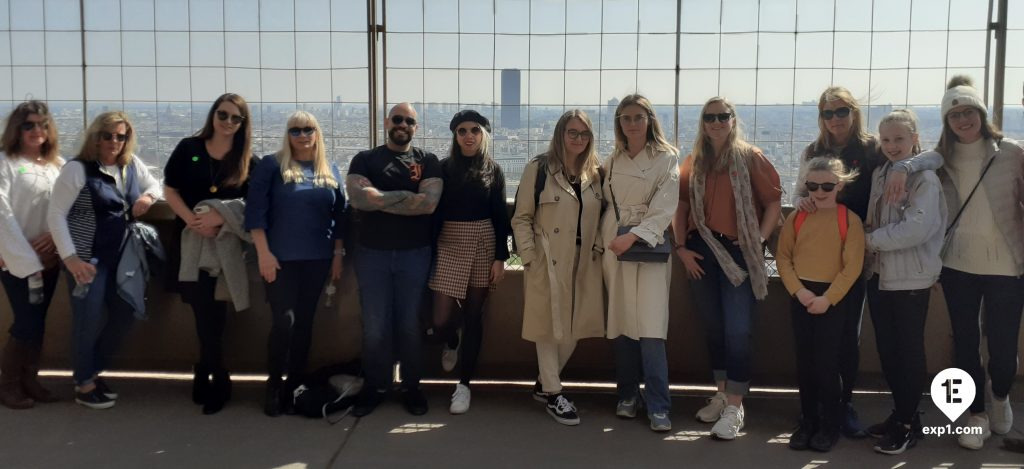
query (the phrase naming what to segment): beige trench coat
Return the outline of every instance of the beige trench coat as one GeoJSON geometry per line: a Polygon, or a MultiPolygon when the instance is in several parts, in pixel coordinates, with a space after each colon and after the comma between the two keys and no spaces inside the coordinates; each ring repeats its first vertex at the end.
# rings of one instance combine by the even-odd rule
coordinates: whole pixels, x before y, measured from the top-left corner
{"type": "MultiPolygon", "coordinates": [[[[613,188],[622,226],[634,226],[630,231],[640,238],[637,242],[653,245],[669,242],[664,236],[665,230],[671,223],[678,204],[679,160],[677,155],[666,152],[657,153],[649,146],[632,160],[626,152],[614,152],[605,162],[607,178],[605,182],[604,193],[608,203],[602,223],[602,236],[606,244],[616,237],[617,225],[610,189],[613,188]]],[[[603,253],[603,268],[605,285],[608,293],[608,314],[607,337],[614,338],[623,335],[632,339],[647,338],[666,338],[668,329],[670,270],[671,263],[648,263],[620,262],[610,249],[603,253]]]]}
{"type": "Polygon", "coordinates": [[[603,197],[599,183],[585,178],[581,182],[583,211],[579,217],[580,202],[559,168],[548,165],[548,176],[536,208],[534,202],[534,190],[539,163],[536,159],[525,166],[517,195],[516,208],[511,223],[520,256],[525,266],[524,278],[524,304],[522,338],[533,342],[568,343],[584,338],[604,336],[604,302],[601,261],[602,244],[599,231],[603,197]],[[578,219],[582,221],[578,267],[573,277],[576,248],[575,237],[578,219]]]}

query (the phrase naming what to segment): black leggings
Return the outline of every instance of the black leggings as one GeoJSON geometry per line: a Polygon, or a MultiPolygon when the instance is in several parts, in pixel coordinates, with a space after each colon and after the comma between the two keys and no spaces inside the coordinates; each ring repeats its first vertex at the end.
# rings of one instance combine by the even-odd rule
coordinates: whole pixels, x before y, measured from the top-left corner
{"type": "Polygon", "coordinates": [[[466,300],[461,300],[461,318],[451,318],[457,313],[456,309],[457,300],[440,292],[434,292],[433,325],[439,341],[448,342],[450,347],[458,346],[459,341],[456,331],[461,322],[463,329],[459,359],[460,373],[460,383],[468,386],[475,375],[482,343],[483,326],[482,319],[484,303],[489,293],[489,287],[468,287],[466,300]]]}
{"type": "MultiPolygon", "coordinates": [[[[848,316],[854,313],[851,307],[853,298],[848,294],[836,305],[830,307],[825,313],[818,315],[808,313],[806,308],[795,297],[791,301],[791,312],[796,350],[798,379],[802,413],[804,419],[820,423],[821,427],[833,431],[838,431],[841,395],[840,370],[842,348],[841,338],[844,334],[848,316]]],[[[822,295],[831,285],[826,283],[804,281],[804,286],[816,295],[822,295]]],[[[859,314],[860,302],[855,303],[859,314]]]]}
{"type": "Polygon", "coordinates": [[[182,288],[187,291],[185,298],[194,311],[196,329],[200,350],[199,365],[209,372],[220,371],[224,369],[223,356],[223,338],[226,321],[226,302],[214,300],[217,278],[210,276],[207,272],[200,270],[197,282],[183,283],[182,288]]]}
{"type": "Polygon", "coordinates": [[[298,381],[305,372],[312,340],[313,318],[329,272],[331,260],[290,261],[281,261],[275,281],[271,283],[265,283],[267,295],[272,314],[272,326],[268,340],[268,372],[270,380],[279,380],[287,370],[289,382],[298,381]]]}
{"type": "Polygon", "coordinates": [[[879,289],[879,280],[876,274],[867,283],[867,295],[882,370],[892,392],[897,421],[905,425],[910,425],[919,405],[924,390],[927,384],[927,374],[924,335],[924,331],[931,289],[883,291],[879,289]]]}

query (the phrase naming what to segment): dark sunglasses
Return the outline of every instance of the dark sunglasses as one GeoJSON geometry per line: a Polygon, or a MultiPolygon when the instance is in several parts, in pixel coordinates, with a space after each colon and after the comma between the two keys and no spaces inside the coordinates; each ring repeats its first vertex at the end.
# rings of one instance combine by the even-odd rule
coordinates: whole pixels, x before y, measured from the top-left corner
{"type": "Polygon", "coordinates": [[[20,126],[20,131],[28,132],[33,130],[38,127],[42,130],[48,130],[49,126],[48,122],[42,121],[37,122],[29,121],[24,121],[20,126]]]}
{"type": "Polygon", "coordinates": [[[416,125],[417,122],[415,118],[398,115],[391,116],[391,122],[395,125],[400,125],[404,122],[406,125],[411,127],[416,125]]]}
{"type": "Polygon", "coordinates": [[[590,140],[594,134],[589,131],[580,131],[573,129],[569,129],[567,132],[568,137],[572,140],[580,140],[578,139],[586,140],[590,140]]]}
{"type": "Polygon", "coordinates": [[[805,182],[805,185],[809,192],[816,192],[819,188],[825,192],[832,192],[838,184],[834,183],[825,183],[805,182]]]}
{"type": "Polygon", "coordinates": [[[824,110],[820,112],[820,117],[824,120],[831,120],[834,116],[840,118],[846,118],[851,112],[851,108],[847,107],[841,107],[834,110],[824,110]]]}
{"type": "Polygon", "coordinates": [[[468,129],[463,127],[457,129],[458,136],[465,136],[469,133],[472,133],[474,135],[478,135],[482,133],[481,127],[477,126],[468,129]]]}
{"type": "Polygon", "coordinates": [[[106,141],[115,141],[120,143],[126,141],[129,135],[125,134],[117,133],[117,134],[109,132],[104,131],[99,134],[101,138],[106,141]]]}
{"type": "Polygon", "coordinates": [[[231,124],[239,125],[245,120],[245,116],[230,114],[228,112],[221,110],[217,110],[216,113],[217,118],[221,121],[225,121],[230,118],[231,124]]]}
{"type": "Polygon", "coordinates": [[[716,119],[720,122],[726,122],[733,117],[732,113],[706,113],[701,117],[705,123],[713,123],[716,119]]]}
{"type": "Polygon", "coordinates": [[[317,130],[313,127],[303,127],[301,128],[297,127],[293,127],[288,129],[288,134],[293,137],[298,137],[301,135],[309,136],[313,135],[317,130]]]}

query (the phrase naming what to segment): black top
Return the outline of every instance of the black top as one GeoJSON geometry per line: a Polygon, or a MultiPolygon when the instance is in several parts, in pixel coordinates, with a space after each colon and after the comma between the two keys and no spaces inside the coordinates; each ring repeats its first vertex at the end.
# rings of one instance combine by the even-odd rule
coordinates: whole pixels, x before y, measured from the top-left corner
{"type": "MultiPolygon", "coordinates": [[[[582,213],[583,205],[581,202],[579,205],[577,225],[576,236],[576,244],[581,245],[582,238],[581,237],[582,213]]],[[[581,183],[578,178],[575,183],[569,183],[576,195],[577,200],[582,201],[582,190],[581,183]]]]}
{"type": "Polygon", "coordinates": [[[474,221],[486,219],[491,220],[495,236],[495,260],[507,260],[509,256],[508,246],[509,224],[505,193],[505,182],[502,170],[497,164],[493,165],[494,170],[489,187],[485,187],[479,177],[468,181],[465,175],[469,170],[469,165],[457,164],[449,157],[441,161],[444,189],[438,208],[437,215],[441,221],[474,221]]]}
{"type": "MultiPolygon", "coordinates": [[[[418,148],[413,148],[407,153],[394,152],[383,145],[376,148],[358,153],[350,162],[348,174],[365,176],[378,189],[383,192],[401,190],[418,193],[420,182],[425,179],[442,177],[439,161],[435,155],[418,148]]],[[[387,250],[411,249],[432,245],[431,215],[406,216],[387,213],[383,211],[365,211],[353,209],[356,241],[359,245],[372,249],[387,250]]]]}
{"type": "MultiPolygon", "coordinates": [[[[164,185],[176,190],[189,209],[193,209],[200,201],[210,199],[237,199],[246,197],[248,186],[248,181],[237,187],[226,187],[223,182],[227,175],[221,173],[222,162],[211,157],[206,148],[204,140],[198,137],[189,137],[181,140],[172,153],[167,162],[164,171],[164,185]],[[215,184],[217,188],[216,193],[210,190],[215,184]]],[[[250,170],[257,164],[254,157],[250,164],[250,170]]]]}
{"type": "MultiPolygon", "coordinates": [[[[871,135],[865,145],[854,139],[846,145],[838,156],[848,169],[856,168],[859,172],[859,176],[854,180],[845,184],[843,190],[838,194],[837,201],[846,206],[863,220],[866,218],[871,189],[871,176],[875,168],[886,161],[879,152],[879,147],[877,139],[871,135]]],[[[805,150],[804,154],[805,160],[820,156],[837,156],[829,149],[817,148],[813,142],[805,150]]]]}

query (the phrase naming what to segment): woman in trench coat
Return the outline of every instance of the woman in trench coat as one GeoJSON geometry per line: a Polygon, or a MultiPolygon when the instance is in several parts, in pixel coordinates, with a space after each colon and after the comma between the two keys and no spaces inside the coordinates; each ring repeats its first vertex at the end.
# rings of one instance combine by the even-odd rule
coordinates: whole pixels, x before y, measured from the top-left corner
{"type": "Polygon", "coordinates": [[[634,418],[640,405],[639,383],[642,375],[645,385],[644,399],[651,430],[668,432],[672,428],[669,413],[671,405],[668,383],[665,344],[668,328],[669,306],[670,262],[621,262],[617,257],[636,243],[645,243],[652,246],[669,242],[665,235],[678,205],[679,160],[677,150],[665,139],[650,101],[641,95],[633,94],[622,99],[615,113],[615,150],[605,162],[604,198],[608,201],[601,232],[607,244],[603,257],[604,280],[608,293],[608,324],[607,337],[614,340],[618,402],[616,413],[619,417],[634,418]],[[617,236],[619,226],[631,226],[629,232],[617,236]]]}
{"type": "Polygon", "coordinates": [[[525,168],[516,199],[516,210],[511,222],[519,253],[524,266],[524,289],[523,338],[536,343],[539,374],[533,397],[547,404],[547,411],[557,422],[567,425],[577,425],[579,421],[575,406],[561,391],[560,373],[573,352],[579,339],[604,336],[604,312],[601,258],[603,246],[599,230],[603,202],[599,164],[593,140],[593,127],[587,114],[579,110],[571,110],[562,115],[557,124],[548,151],[531,161],[525,168]],[[543,178],[543,186],[535,202],[535,189],[543,178]],[[546,176],[537,177],[542,170],[546,176]]]}

